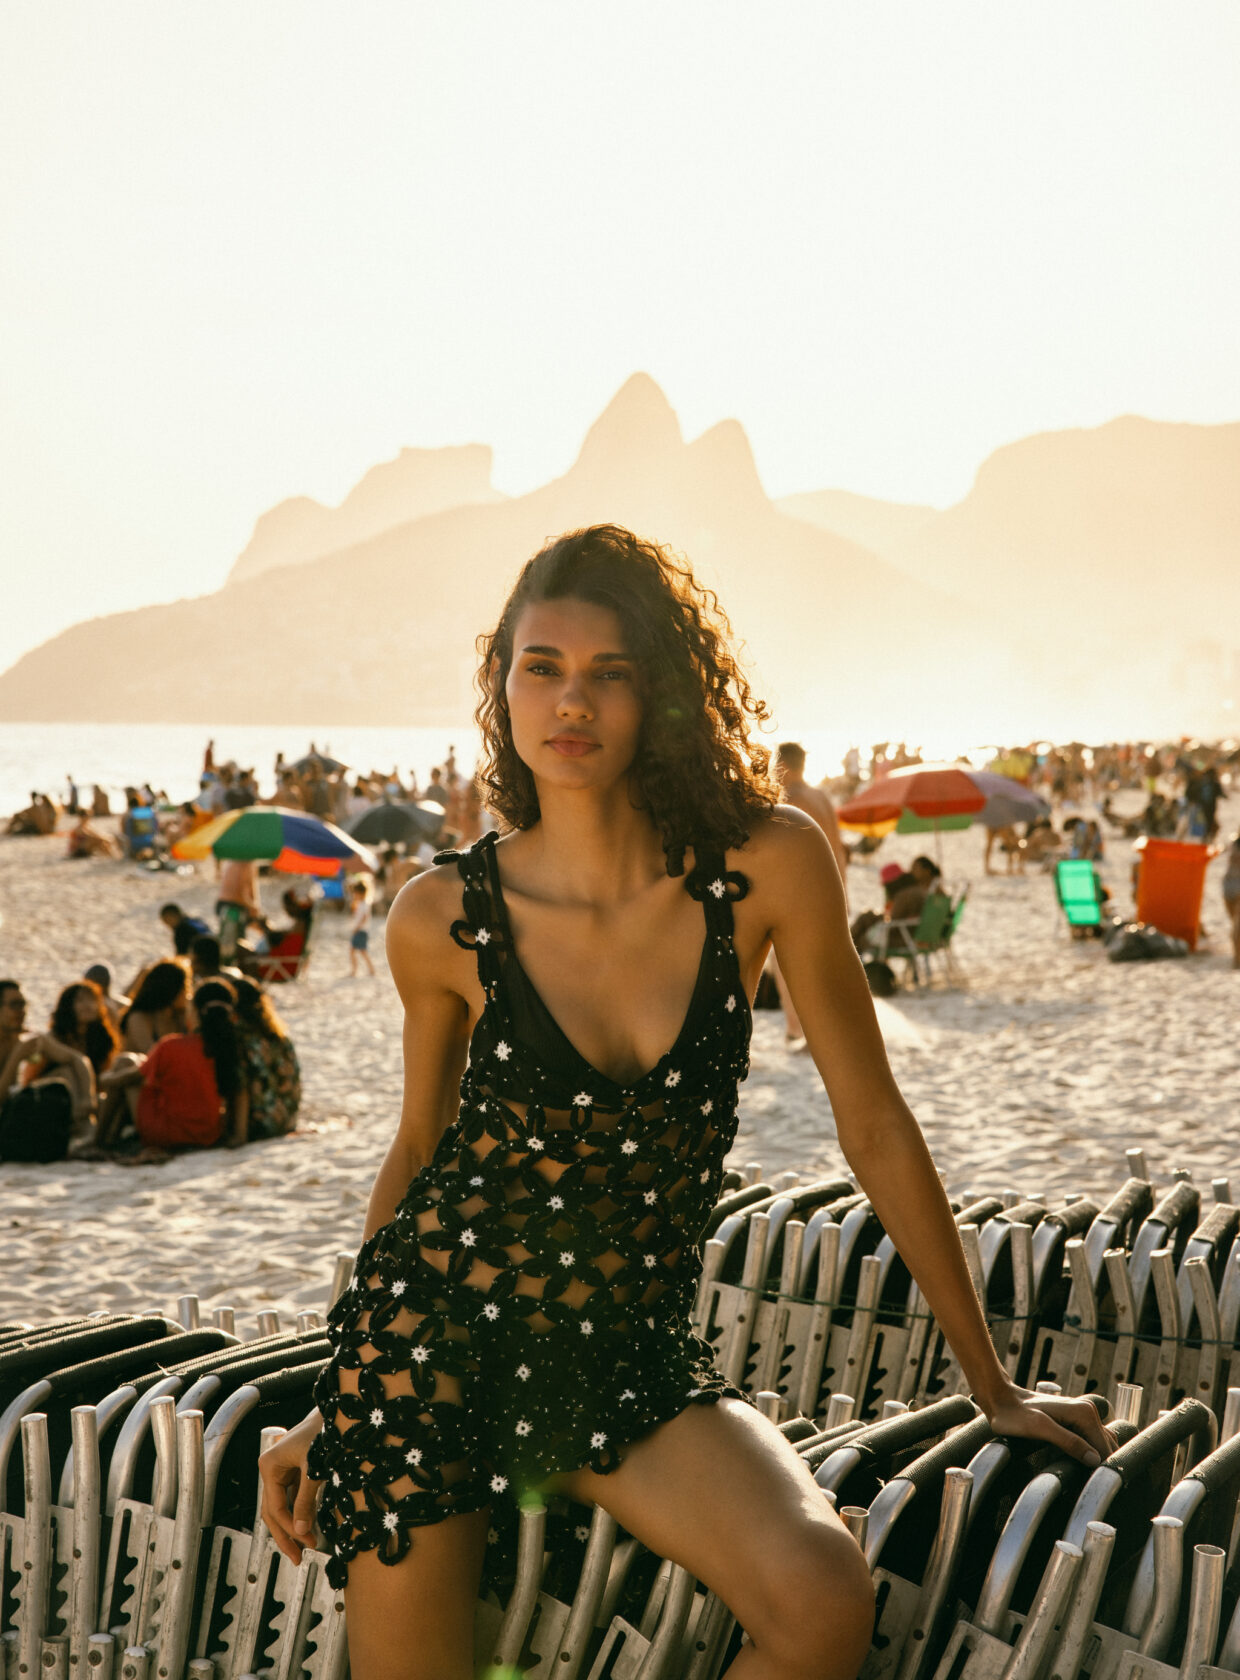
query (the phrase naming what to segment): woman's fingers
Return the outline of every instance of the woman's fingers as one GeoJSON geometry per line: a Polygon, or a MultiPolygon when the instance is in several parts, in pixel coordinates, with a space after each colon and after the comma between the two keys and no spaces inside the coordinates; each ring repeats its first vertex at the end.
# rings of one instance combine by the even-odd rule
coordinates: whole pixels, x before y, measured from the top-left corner
{"type": "Polygon", "coordinates": [[[1031,1408],[1039,1411],[1052,1423],[1054,1432],[1051,1438],[1066,1451],[1089,1467],[1093,1467],[1117,1448],[1116,1436],[1104,1426],[1094,1405],[1087,1400],[1048,1399],[1030,1401],[1031,1408]]]}
{"type": "Polygon", "coordinates": [[[259,1456],[258,1463],[263,1492],[260,1513],[279,1550],[295,1564],[300,1564],[302,1551],[312,1537],[314,1517],[321,1483],[310,1478],[305,1472],[305,1449],[287,1441],[287,1436],[259,1456]]]}
{"type": "Polygon", "coordinates": [[[294,1503],[293,1516],[295,1534],[308,1544],[312,1535],[321,1483],[313,1480],[303,1473],[294,1503]]]}

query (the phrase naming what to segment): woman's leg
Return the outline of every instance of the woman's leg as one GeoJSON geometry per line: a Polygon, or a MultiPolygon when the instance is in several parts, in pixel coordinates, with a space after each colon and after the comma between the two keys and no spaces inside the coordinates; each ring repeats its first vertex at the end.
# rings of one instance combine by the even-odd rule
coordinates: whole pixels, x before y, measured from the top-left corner
{"type": "Polygon", "coordinates": [[[695,1405],[627,1449],[621,1468],[606,1476],[582,1469],[556,1481],[573,1497],[601,1505],[650,1549],[682,1565],[727,1603],[750,1640],[727,1672],[728,1680],[854,1680],[871,1642],[874,1602],[871,1578],[862,1553],[795,1452],[774,1426],[743,1401],[725,1400],[713,1405],[695,1405]]]}
{"type": "Polygon", "coordinates": [[[38,1080],[38,1084],[61,1083],[70,1091],[74,1135],[81,1135],[96,1107],[96,1094],[93,1067],[84,1057],[55,1064],[53,1070],[38,1080]]]}
{"type": "Polygon", "coordinates": [[[490,1514],[483,1511],[448,1518],[440,1523],[414,1530],[409,1552],[397,1565],[384,1564],[373,1550],[360,1553],[348,1564],[348,1582],[344,1591],[350,1670],[353,1680],[473,1680],[475,1670],[473,1625],[490,1514]]]}
{"type": "MultiPolygon", "coordinates": [[[[486,1508],[410,1529],[410,1548],[398,1563],[385,1563],[370,1549],[350,1560],[344,1595],[352,1680],[475,1680],[473,1625],[489,1522],[486,1508]]],[[[341,1396],[363,1396],[365,1405],[402,1407],[401,1434],[383,1437],[387,1446],[416,1442],[424,1472],[433,1467],[446,1491],[470,1472],[470,1465],[453,1445],[449,1413],[463,1401],[460,1378],[436,1371],[432,1393],[423,1390],[421,1406],[410,1406],[415,1391],[410,1368],[387,1369],[392,1359],[380,1359],[374,1344],[365,1338],[355,1352],[360,1365],[341,1363],[336,1376],[341,1396]],[[365,1369],[378,1359],[380,1368],[372,1374],[365,1369]],[[437,1418],[431,1406],[445,1408],[437,1418]]],[[[402,1309],[384,1327],[389,1338],[415,1336],[423,1317],[421,1311],[402,1309]]],[[[392,1505],[419,1488],[401,1462],[396,1480],[384,1484],[392,1505]]],[[[329,1402],[325,1413],[347,1440],[356,1423],[329,1402]]],[[[359,1510],[366,1506],[366,1491],[354,1485],[349,1497],[359,1510]]],[[[355,1329],[364,1337],[370,1326],[370,1311],[360,1313],[355,1329]]],[[[375,1461],[367,1456],[361,1468],[368,1477],[375,1471],[375,1461]]],[[[369,1289],[380,1281],[374,1273],[364,1282],[369,1289]]]]}
{"type": "Polygon", "coordinates": [[[1233,968],[1240,969],[1240,898],[1236,898],[1228,907],[1231,915],[1232,927],[1233,957],[1233,968]]]}
{"type": "Polygon", "coordinates": [[[137,1101],[141,1083],[140,1077],[145,1058],[130,1052],[122,1052],[115,1057],[103,1080],[104,1099],[101,1103],[96,1141],[101,1149],[113,1144],[123,1120],[136,1121],[137,1101]]]}

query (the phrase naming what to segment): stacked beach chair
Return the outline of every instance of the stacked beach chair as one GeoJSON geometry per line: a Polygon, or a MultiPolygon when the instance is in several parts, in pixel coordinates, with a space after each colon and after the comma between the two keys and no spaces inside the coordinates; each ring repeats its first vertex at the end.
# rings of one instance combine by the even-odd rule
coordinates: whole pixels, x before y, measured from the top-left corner
{"type": "MultiPolygon", "coordinates": [[[[1120,1438],[1119,1450],[1092,1472],[1044,1442],[997,1440],[971,1400],[942,1334],[866,1198],[847,1178],[764,1181],[757,1167],[735,1174],[711,1221],[695,1318],[720,1363],[793,1443],[863,1549],[875,1580],[879,1611],[863,1680],[1217,1680],[1240,1671],[1240,1215],[1222,1178],[1204,1191],[1181,1172],[1156,1185],[1139,1150],[1128,1153],[1128,1178],[1105,1195],[1049,1198],[1007,1190],[958,1196],[954,1214],[1001,1361],[1017,1381],[1094,1400],[1120,1438]]],[[[172,1313],[102,1314],[41,1326],[0,1327],[0,1680],[341,1680],[348,1669],[343,1596],[327,1584],[324,1554],[308,1548],[298,1568],[282,1557],[259,1519],[258,1451],[309,1410],[313,1380],[330,1351],[316,1313],[287,1328],[266,1312],[242,1330],[229,1308],[203,1326],[196,1297],[185,1295],[172,1313]]],[[[477,1608],[479,1649],[495,1674],[586,1680],[715,1680],[744,1639],[725,1606],[681,1568],[650,1554],[603,1512],[555,1506],[522,1509],[514,1590],[477,1608]]],[[[340,1256],[330,1298],[348,1284],[353,1257],[340,1256]]]]}

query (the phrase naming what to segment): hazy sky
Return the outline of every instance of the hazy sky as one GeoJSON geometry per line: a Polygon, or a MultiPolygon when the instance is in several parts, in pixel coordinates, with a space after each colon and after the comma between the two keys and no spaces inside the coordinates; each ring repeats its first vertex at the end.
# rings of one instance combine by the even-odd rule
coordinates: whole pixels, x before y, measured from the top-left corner
{"type": "Polygon", "coordinates": [[[966,493],[977,465],[995,446],[1036,430],[1099,423],[1123,411],[1205,423],[1240,418],[1240,9],[1233,0],[1012,5],[752,0],[396,1],[386,4],[253,0],[10,0],[0,14],[0,666],[76,618],[217,587],[263,509],[296,492],[336,502],[367,468],[405,445],[490,442],[500,487],[519,493],[566,469],[590,422],[631,371],[646,369],[666,390],[690,436],[730,414],[744,423],[771,494],[831,486],[944,505],[966,493]]]}

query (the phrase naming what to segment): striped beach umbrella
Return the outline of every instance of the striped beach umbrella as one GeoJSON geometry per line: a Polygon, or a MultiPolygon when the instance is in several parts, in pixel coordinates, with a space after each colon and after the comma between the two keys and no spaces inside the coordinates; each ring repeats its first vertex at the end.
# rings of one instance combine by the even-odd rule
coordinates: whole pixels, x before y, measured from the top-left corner
{"type": "Polygon", "coordinates": [[[377,867],[373,854],[341,829],[313,815],[281,807],[253,806],[226,812],[173,845],[173,856],[192,861],[212,855],[216,858],[267,861],[280,873],[335,876],[345,864],[373,870],[377,867]]]}
{"type": "Polygon", "coordinates": [[[839,825],[877,838],[893,832],[935,832],[936,838],[941,831],[978,823],[995,828],[1048,815],[1051,807],[1028,787],[994,772],[975,770],[963,764],[914,764],[886,773],[837,808],[839,825]]]}

